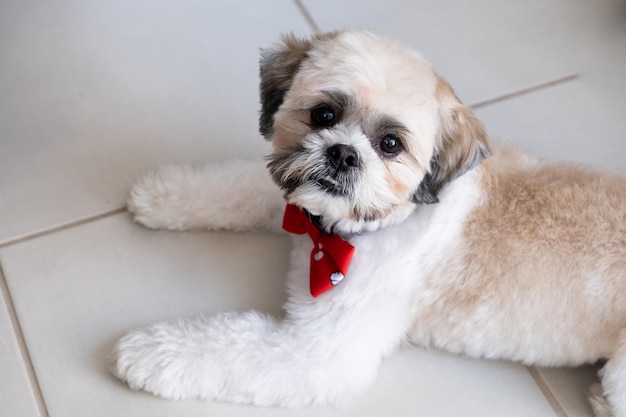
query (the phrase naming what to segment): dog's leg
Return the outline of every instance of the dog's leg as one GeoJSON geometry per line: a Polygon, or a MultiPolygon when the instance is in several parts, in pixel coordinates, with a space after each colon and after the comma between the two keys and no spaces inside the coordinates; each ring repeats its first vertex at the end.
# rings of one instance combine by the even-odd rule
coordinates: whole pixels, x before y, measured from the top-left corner
{"type": "Polygon", "coordinates": [[[260,229],[278,231],[284,206],[279,188],[273,184],[263,163],[236,160],[217,164],[209,164],[199,167],[192,167],[185,165],[167,165],[147,174],[136,182],[131,190],[127,208],[134,214],[135,220],[150,228],[177,230],[198,229],[225,229],[238,231],[260,229]]]}
{"type": "Polygon", "coordinates": [[[597,417],[626,417],[626,331],[622,331],[621,344],[609,359],[600,373],[602,384],[601,388],[597,387],[593,387],[590,399],[597,417]]]}
{"type": "Polygon", "coordinates": [[[214,316],[166,322],[133,332],[121,339],[114,352],[114,373],[135,389],[142,389],[157,395],[174,399],[199,398],[232,402],[291,407],[336,405],[363,391],[374,381],[381,358],[392,351],[400,342],[405,332],[406,311],[399,308],[394,297],[372,297],[366,301],[353,298],[349,309],[329,299],[322,300],[309,298],[308,302],[298,304],[294,312],[281,321],[256,312],[219,314],[214,316]]]}

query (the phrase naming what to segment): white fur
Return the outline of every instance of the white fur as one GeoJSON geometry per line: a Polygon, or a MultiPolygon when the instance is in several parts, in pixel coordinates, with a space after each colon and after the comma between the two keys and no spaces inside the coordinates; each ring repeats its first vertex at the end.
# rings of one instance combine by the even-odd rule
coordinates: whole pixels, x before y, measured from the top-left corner
{"type": "Polygon", "coordinates": [[[279,230],[281,223],[280,211],[283,205],[280,192],[267,175],[265,166],[259,161],[234,161],[197,167],[186,165],[165,165],[139,179],[130,191],[128,209],[135,214],[135,220],[147,227],[157,229],[184,230],[203,228],[215,230],[224,229],[239,231],[264,229],[279,230]],[[215,195],[223,195],[227,198],[217,199],[215,195]]]}
{"type": "MultiPolygon", "coordinates": [[[[287,316],[281,321],[255,312],[219,314],[215,316],[166,322],[133,332],[123,338],[116,347],[114,358],[115,374],[135,389],[142,389],[167,398],[206,398],[263,405],[298,406],[324,406],[340,404],[366,389],[374,381],[381,358],[390,353],[404,340],[411,320],[411,302],[415,287],[424,284],[432,269],[441,259],[432,252],[444,255],[458,239],[462,221],[479,197],[473,171],[460,179],[442,195],[440,204],[415,213],[402,224],[354,237],[351,241],[356,251],[346,278],[339,286],[315,299],[309,293],[308,280],[311,243],[307,237],[295,236],[288,279],[289,299],[285,307],[287,316]],[[381,263],[380,259],[395,259],[381,263]]],[[[186,193],[201,171],[214,174],[204,185],[204,191],[214,202],[211,215],[202,219],[210,229],[229,227],[239,230],[252,226],[271,227],[277,213],[271,214],[262,226],[260,216],[252,223],[249,215],[257,210],[265,214],[282,203],[253,195],[240,201],[236,211],[221,202],[237,200],[243,186],[249,193],[256,189],[262,194],[266,177],[252,175],[255,166],[236,162],[231,165],[208,166],[199,171],[169,168],[148,175],[133,188],[131,203],[137,219],[144,219],[148,214],[159,220],[161,226],[170,225],[178,229],[198,226],[198,212],[176,211],[176,218],[168,218],[170,208],[153,204],[168,200],[169,196],[161,193],[161,199],[154,199],[154,184],[168,184],[180,207],[188,206],[183,202],[196,198],[186,193]],[[229,188],[220,185],[231,173],[230,167],[237,167],[244,178],[256,178],[252,182],[229,188]]]]}

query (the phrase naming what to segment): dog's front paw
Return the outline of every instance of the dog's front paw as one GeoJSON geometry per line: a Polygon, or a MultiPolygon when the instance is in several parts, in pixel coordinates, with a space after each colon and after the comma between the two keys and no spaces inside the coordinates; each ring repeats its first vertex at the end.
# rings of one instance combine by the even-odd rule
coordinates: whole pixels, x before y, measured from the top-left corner
{"type": "Polygon", "coordinates": [[[130,212],[134,214],[134,219],[149,228],[162,229],[183,230],[192,227],[190,220],[197,205],[194,201],[197,197],[194,192],[198,185],[191,167],[183,165],[167,165],[145,175],[134,184],[130,192],[127,206],[130,212]]]}
{"type": "Polygon", "coordinates": [[[354,356],[354,349],[344,350],[342,345],[335,355],[331,344],[312,345],[309,337],[301,338],[299,333],[266,315],[252,311],[243,313],[224,313],[213,316],[165,322],[132,332],[119,341],[113,353],[112,372],[135,390],[143,390],[162,397],[172,399],[211,399],[242,404],[289,407],[331,406],[340,405],[371,384],[376,372],[377,360],[362,362],[362,354],[354,356]]]}
{"type": "Polygon", "coordinates": [[[214,396],[220,376],[216,369],[209,370],[203,368],[202,358],[207,353],[204,346],[189,333],[181,323],[169,322],[132,332],[121,339],[115,348],[112,357],[112,371],[117,377],[126,382],[133,390],[143,390],[162,397],[172,399],[207,398],[214,396]]]}
{"type": "Polygon", "coordinates": [[[127,207],[134,215],[136,221],[150,228],[159,229],[182,230],[192,229],[227,230],[280,229],[281,215],[284,205],[280,189],[274,185],[267,173],[264,164],[259,161],[248,161],[235,160],[226,162],[193,167],[186,165],[165,165],[139,179],[131,189],[127,207]]]}

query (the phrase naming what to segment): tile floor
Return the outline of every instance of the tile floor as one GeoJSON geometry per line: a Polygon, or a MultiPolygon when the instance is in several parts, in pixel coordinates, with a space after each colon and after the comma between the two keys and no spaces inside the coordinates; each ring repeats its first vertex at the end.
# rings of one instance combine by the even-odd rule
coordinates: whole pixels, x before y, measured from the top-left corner
{"type": "Polygon", "coordinates": [[[216,233],[177,233],[148,231],[134,224],[123,210],[126,193],[135,176],[164,162],[189,161],[195,163],[238,157],[258,158],[269,150],[257,133],[257,48],[270,44],[279,32],[292,31],[300,35],[343,27],[370,27],[419,49],[451,83],[465,102],[473,105],[493,138],[520,146],[547,157],[582,161],[604,169],[625,172],[626,136],[626,78],[626,3],[622,0],[531,0],[516,3],[493,0],[374,0],[365,2],[358,0],[273,0],[271,7],[263,2],[181,0],[39,1],[5,0],[0,3],[0,287],[0,415],[10,417],[268,415],[525,416],[591,416],[583,394],[596,369],[529,369],[515,364],[483,361],[416,349],[403,350],[385,361],[378,382],[370,393],[342,411],[278,410],[199,401],[171,402],[129,390],[106,371],[107,356],[117,338],[134,327],[163,319],[231,309],[255,309],[277,313],[284,298],[281,285],[288,242],[283,236],[216,233]]]}

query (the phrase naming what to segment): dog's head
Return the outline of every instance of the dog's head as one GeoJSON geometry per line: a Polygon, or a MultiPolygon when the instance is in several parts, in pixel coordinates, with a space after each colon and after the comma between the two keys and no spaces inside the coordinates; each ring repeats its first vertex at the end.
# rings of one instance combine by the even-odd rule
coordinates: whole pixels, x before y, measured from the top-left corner
{"type": "Polygon", "coordinates": [[[483,127],[457,98],[452,89],[419,54],[367,31],[345,31],[318,35],[306,41],[285,35],[273,48],[261,51],[261,102],[260,131],[274,146],[267,165],[275,182],[284,190],[286,200],[320,216],[325,229],[341,233],[359,232],[402,221],[419,205],[437,203],[439,190],[449,182],[481,162],[490,153],[483,127]]]}

